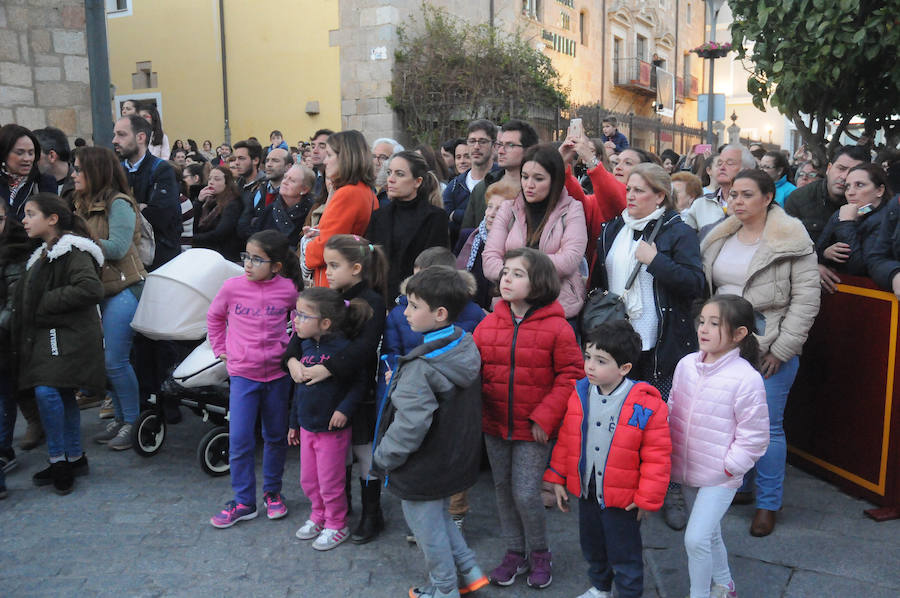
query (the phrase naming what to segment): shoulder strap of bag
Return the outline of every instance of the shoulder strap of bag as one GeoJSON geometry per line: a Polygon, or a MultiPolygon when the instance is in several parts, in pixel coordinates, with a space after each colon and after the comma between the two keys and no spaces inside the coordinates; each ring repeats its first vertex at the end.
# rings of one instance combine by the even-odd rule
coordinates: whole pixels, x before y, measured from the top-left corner
{"type": "MultiPolygon", "coordinates": [[[[625,288],[626,291],[632,287],[642,265],[639,261],[631,273],[626,283],[625,288]]],[[[661,217],[656,221],[650,236],[647,241],[648,244],[652,244],[662,226],[663,217],[661,217]]]]}

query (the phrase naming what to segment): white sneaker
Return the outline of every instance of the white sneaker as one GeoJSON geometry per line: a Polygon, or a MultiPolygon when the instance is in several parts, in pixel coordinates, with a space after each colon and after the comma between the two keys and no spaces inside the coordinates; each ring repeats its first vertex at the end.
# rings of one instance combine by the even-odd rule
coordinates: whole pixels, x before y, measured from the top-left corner
{"type": "Polygon", "coordinates": [[[296,537],[302,540],[311,540],[317,538],[323,531],[324,527],[311,520],[307,520],[295,533],[296,537]]]}
{"type": "Polygon", "coordinates": [[[312,548],[321,551],[326,551],[334,548],[349,539],[350,535],[349,527],[347,526],[339,530],[325,528],[312,544],[312,548]]]}
{"type": "Polygon", "coordinates": [[[734,582],[732,581],[727,585],[713,584],[710,594],[710,598],[737,598],[737,593],[734,586],[734,582]]]}
{"type": "Polygon", "coordinates": [[[594,587],[590,587],[586,592],[576,598],[612,598],[612,594],[611,591],[602,591],[594,587]]]}

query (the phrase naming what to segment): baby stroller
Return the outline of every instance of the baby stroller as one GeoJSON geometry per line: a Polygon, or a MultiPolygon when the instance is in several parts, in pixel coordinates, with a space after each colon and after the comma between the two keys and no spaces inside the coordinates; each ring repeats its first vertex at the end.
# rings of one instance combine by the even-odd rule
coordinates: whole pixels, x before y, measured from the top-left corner
{"type": "Polygon", "coordinates": [[[201,468],[209,475],[218,476],[229,473],[229,438],[228,427],[229,379],[225,364],[213,353],[207,337],[206,314],[216,294],[227,279],[243,274],[243,269],[211,249],[189,249],[148,275],[140,301],[131,325],[134,330],[153,340],[197,341],[197,345],[163,383],[159,395],[150,395],[151,407],[141,412],[133,430],[133,448],[140,456],[149,457],[159,452],[166,438],[167,424],[163,412],[163,403],[184,406],[215,426],[206,433],[200,442],[197,453],[201,468]]]}

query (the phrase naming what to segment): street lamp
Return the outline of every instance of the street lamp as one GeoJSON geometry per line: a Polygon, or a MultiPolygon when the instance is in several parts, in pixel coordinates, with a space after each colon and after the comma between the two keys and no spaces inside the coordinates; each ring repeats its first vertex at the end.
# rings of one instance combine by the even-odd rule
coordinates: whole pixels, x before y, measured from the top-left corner
{"type": "MultiPolygon", "coordinates": [[[[715,145],[713,129],[714,111],[714,70],[715,58],[709,58],[709,83],[707,101],[707,143],[711,145],[715,145]]],[[[718,13],[726,0],[706,0],[706,11],[707,21],[710,26],[710,37],[708,41],[712,42],[716,41],[716,24],[718,13]]]]}

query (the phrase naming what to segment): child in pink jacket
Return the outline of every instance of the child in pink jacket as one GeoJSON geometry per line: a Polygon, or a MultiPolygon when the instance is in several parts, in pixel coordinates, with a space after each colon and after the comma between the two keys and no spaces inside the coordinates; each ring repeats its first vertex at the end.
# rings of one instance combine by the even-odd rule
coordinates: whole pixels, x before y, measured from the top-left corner
{"type": "Polygon", "coordinates": [[[230,470],[234,499],[209,521],[216,528],[227,528],[242,520],[257,517],[255,467],[255,422],[259,416],[264,441],[263,462],[263,489],[268,519],[278,519],[288,514],[281,495],[282,478],[287,448],[288,409],[291,379],[281,368],[280,361],[289,340],[287,331],[290,314],[302,286],[298,258],[290,249],[287,237],[274,230],[266,230],[251,236],[242,255],[245,275],[228,279],[215,297],[207,315],[209,340],[215,354],[225,361],[230,378],[229,421],[229,448],[230,470]]]}
{"type": "Polygon", "coordinates": [[[737,598],[728,563],[726,549],[722,539],[720,522],[741,484],[743,476],[765,452],[769,438],[769,420],[763,380],[755,368],[760,350],[756,339],[753,308],[749,302],[737,295],[717,295],[706,301],[698,321],[698,338],[700,351],[683,357],[676,367],[669,402],[669,421],[672,443],[672,480],[698,489],[685,533],[691,589],[690,598],[737,598]]]}

